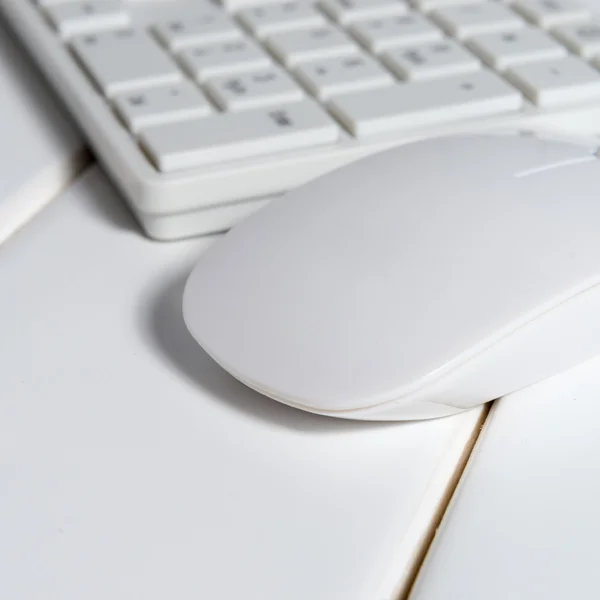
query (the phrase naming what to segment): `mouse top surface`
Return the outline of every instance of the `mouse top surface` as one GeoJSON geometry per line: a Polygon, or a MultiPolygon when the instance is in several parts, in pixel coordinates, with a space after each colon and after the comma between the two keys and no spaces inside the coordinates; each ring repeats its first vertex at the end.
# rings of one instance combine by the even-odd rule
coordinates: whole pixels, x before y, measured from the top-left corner
{"type": "Polygon", "coordinates": [[[531,320],[597,283],[600,275],[600,165],[591,148],[533,137],[483,135],[441,138],[412,143],[348,165],[285,195],[230,231],[201,256],[188,281],[184,296],[184,317],[193,336],[214,359],[241,381],[276,399],[310,410],[332,413],[361,409],[400,399],[445,372],[455,368],[531,320]]]}

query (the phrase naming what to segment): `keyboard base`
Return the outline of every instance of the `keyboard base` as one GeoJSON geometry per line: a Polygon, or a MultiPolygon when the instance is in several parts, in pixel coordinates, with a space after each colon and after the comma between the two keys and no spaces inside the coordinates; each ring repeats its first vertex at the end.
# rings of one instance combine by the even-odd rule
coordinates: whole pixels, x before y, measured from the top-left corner
{"type": "Polygon", "coordinates": [[[230,228],[267,204],[267,203],[279,196],[273,196],[264,198],[254,199],[216,206],[195,211],[171,215],[157,215],[149,213],[134,212],[134,216],[148,237],[158,241],[170,241],[198,236],[215,234],[226,231],[230,228]]]}

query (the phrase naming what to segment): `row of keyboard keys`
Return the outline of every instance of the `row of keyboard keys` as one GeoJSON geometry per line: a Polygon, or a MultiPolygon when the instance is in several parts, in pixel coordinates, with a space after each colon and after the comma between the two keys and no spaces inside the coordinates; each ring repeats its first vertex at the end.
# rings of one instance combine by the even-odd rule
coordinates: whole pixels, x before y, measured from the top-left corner
{"type": "MultiPolygon", "coordinates": [[[[309,99],[298,103],[218,116],[209,119],[170,124],[142,130],[141,142],[160,170],[167,171],[196,167],[217,162],[322,144],[335,143],[340,132],[328,116],[309,99]]],[[[474,73],[421,83],[392,85],[360,93],[334,97],[329,103],[332,113],[358,138],[401,128],[438,124],[465,118],[490,116],[518,110],[523,102],[521,94],[498,76],[485,69],[474,73]]],[[[532,99],[545,106],[559,105],[567,101],[600,98],[600,79],[595,71],[577,58],[569,57],[558,61],[532,63],[511,69],[507,75],[532,99]]]]}
{"type": "MultiPolygon", "coordinates": [[[[577,21],[583,13],[565,0],[518,0],[520,7],[482,1],[459,5],[445,0],[412,0],[411,5],[425,4],[433,10],[426,17],[399,0],[322,0],[317,6],[300,0],[251,7],[231,17],[213,5],[199,5],[193,14],[156,24],[147,31],[120,30],[75,37],[70,47],[124,123],[132,131],[159,170],[170,171],[339,141],[340,129],[334,118],[357,138],[403,129],[518,111],[524,104],[523,95],[539,106],[554,106],[600,98],[600,73],[579,59],[568,55],[566,46],[584,56],[600,55],[600,23],[577,21]],[[528,25],[536,20],[556,26],[551,36],[528,25]],[[481,61],[503,72],[509,82],[484,68],[481,61]],[[326,105],[326,110],[307,98],[307,91],[326,105]],[[445,33],[461,39],[466,47],[448,38],[445,33]],[[345,28],[338,27],[325,18],[323,12],[345,28]],[[184,80],[184,71],[200,85],[184,80]],[[250,39],[245,29],[259,39],[250,39]]],[[[92,0],[110,5],[116,0],[92,0]]]]}
{"type": "MultiPolygon", "coordinates": [[[[375,19],[388,19],[408,12],[407,4],[399,0],[324,0],[320,3],[322,12],[304,0],[282,2],[271,2],[242,10],[237,13],[238,20],[259,38],[269,34],[310,27],[319,27],[328,23],[323,13],[329,15],[344,27],[357,22],[375,19]]],[[[52,23],[65,37],[90,31],[121,27],[132,20],[123,0],[38,0],[52,23]]],[[[226,13],[211,3],[199,3],[191,12],[157,25],[157,30],[169,46],[178,47],[192,43],[199,38],[229,36],[238,26],[226,13]]],[[[525,18],[541,27],[549,28],[592,18],[589,9],[570,0],[518,0],[511,6],[525,18]]],[[[465,12],[466,19],[468,11],[489,13],[489,17],[502,16],[503,8],[507,14],[513,13],[503,5],[492,2],[450,0],[434,0],[443,7],[433,12],[443,12],[448,9],[456,13],[465,12]]],[[[456,18],[463,18],[459,13],[456,18]]]]}
{"type": "MultiPolygon", "coordinates": [[[[122,92],[181,81],[181,75],[172,62],[147,35],[128,32],[116,32],[85,37],[75,42],[73,46],[81,61],[88,69],[105,95],[111,98],[122,92]],[[124,56],[127,60],[116,60],[124,56]]],[[[304,93],[288,74],[277,67],[273,66],[262,70],[251,70],[248,74],[220,77],[209,77],[205,80],[207,92],[221,109],[231,111],[247,110],[254,107],[298,101],[304,97],[304,93]]],[[[343,59],[331,59],[327,62],[308,63],[297,70],[297,76],[312,93],[323,100],[342,94],[386,86],[394,83],[389,73],[373,60],[361,55],[352,55],[343,59]]],[[[447,40],[423,45],[397,49],[382,56],[384,62],[400,79],[421,80],[475,71],[480,68],[479,62],[469,53],[454,42],[447,40]]],[[[530,39],[525,45],[526,53],[522,48],[515,55],[499,53],[500,67],[506,67],[526,61],[517,59],[529,56],[527,52],[537,52],[542,60],[549,49],[544,47],[531,49],[530,39]]],[[[561,46],[551,45],[551,58],[561,58],[564,51],[561,46]],[[562,51],[560,55],[553,54],[557,47],[562,51]]]]}
{"type": "MultiPolygon", "coordinates": [[[[534,29],[515,37],[510,32],[524,27],[525,21],[505,5],[487,2],[446,7],[435,11],[430,16],[441,28],[436,27],[417,12],[355,21],[348,30],[356,40],[372,52],[378,54],[395,47],[418,44],[443,38],[442,29],[458,38],[470,40],[471,49],[495,69],[504,60],[496,55],[506,50],[510,55],[522,54],[525,61],[538,55],[522,49],[531,42],[535,45],[542,43],[543,34],[534,29]],[[474,36],[494,32],[502,33],[501,40],[490,38],[495,47],[486,48],[486,40],[471,40],[474,36]],[[505,42],[514,38],[520,41],[509,48],[505,42]],[[532,35],[537,35],[538,40],[528,40],[532,35]]],[[[288,21],[302,25],[300,29],[267,36],[265,41],[268,49],[280,60],[289,67],[308,61],[351,54],[359,51],[354,42],[341,31],[329,25],[305,28],[311,21],[310,15],[320,15],[307,3],[287,2],[248,10],[249,14],[262,17],[266,25],[281,24],[282,15],[288,14],[288,21]]],[[[218,63],[226,63],[231,72],[235,67],[235,58],[224,53],[237,48],[248,54],[253,54],[250,64],[260,68],[266,65],[267,57],[256,46],[252,47],[235,22],[227,15],[213,6],[195,13],[188,19],[174,19],[155,26],[153,30],[160,41],[173,53],[186,48],[198,51],[184,55],[183,63],[187,70],[194,72],[194,60],[204,51],[206,45],[226,44],[221,57],[215,57],[218,63]]],[[[593,23],[557,29],[556,36],[565,44],[584,55],[597,51],[593,43],[586,43],[598,29],[593,23]]],[[[573,19],[584,12],[563,4],[555,12],[573,19]]],[[[358,15],[371,14],[362,3],[346,5],[345,0],[340,4],[353,9],[347,14],[358,15]]],[[[406,12],[404,3],[383,3],[379,7],[391,12],[390,6],[396,6],[395,12],[406,12]]],[[[66,9],[75,4],[86,8],[89,3],[68,1],[50,8],[66,9]]],[[[108,7],[121,4],[119,0],[91,0],[96,4],[108,7]]],[[[544,3],[553,5],[554,0],[532,0],[540,5],[538,13],[543,14],[544,3]]],[[[209,76],[198,72],[199,80],[209,76]]],[[[531,8],[531,0],[525,5],[531,8]]]]}

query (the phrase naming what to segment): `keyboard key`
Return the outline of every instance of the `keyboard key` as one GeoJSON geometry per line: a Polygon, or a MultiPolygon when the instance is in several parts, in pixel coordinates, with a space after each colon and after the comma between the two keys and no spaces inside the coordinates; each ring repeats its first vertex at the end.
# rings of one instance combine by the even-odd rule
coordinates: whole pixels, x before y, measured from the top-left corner
{"type": "Polygon", "coordinates": [[[198,88],[188,81],[173,85],[147,89],[142,91],[115,96],[114,106],[117,113],[132,132],[138,133],[144,128],[156,125],[207,116],[213,112],[210,106],[198,88]]]}
{"type": "Polygon", "coordinates": [[[127,27],[131,22],[131,16],[121,0],[87,0],[85,1],[70,1],[48,6],[45,11],[50,21],[57,30],[60,36],[64,38],[93,32],[127,27]]]}
{"type": "Polygon", "coordinates": [[[199,46],[183,50],[179,55],[179,61],[186,71],[194,78],[199,81],[204,81],[209,77],[222,76],[269,67],[273,64],[271,58],[260,48],[254,43],[246,39],[240,39],[232,41],[199,46]]]}
{"type": "Polygon", "coordinates": [[[438,40],[444,37],[439,29],[428,22],[422,15],[414,12],[406,15],[384,19],[372,19],[354,24],[348,29],[356,39],[371,52],[380,53],[390,48],[438,40]]]}
{"type": "Polygon", "coordinates": [[[600,54],[600,19],[596,18],[585,23],[560,26],[553,31],[554,36],[572,50],[584,58],[591,58],[597,54],[600,54]]]}
{"type": "Polygon", "coordinates": [[[394,49],[383,55],[382,59],[387,66],[402,79],[421,80],[457,75],[471,72],[481,69],[480,61],[458,44],[450,40],[442,40],[437,42],[404,48],[394,49]]]}
{"type": "Polygon", "coordinates": [[[293,66],[302,62],[351,54],[358,51],[356,44],[339,30],[332,26],[314,28],[269,36],[266,40],[268,48],[282,61],[289,66],[293,66]]]}
{"type": "Polygon", "coordinates": [[[299,80],[317,97],[322,100],[326,100],[333,95],[353,92],[382,87],[394,83],[394,78],[373,59],[363,55],[345,57],[329,59],[308,63],[297,68],[296,73],[299,80]]]}
{"type": "Polygon", "coordinates": [[[477,117],[489,116],[518,110],[522,106],[523,100],[520,93],[496,75],[488,71],[482,71],[471,74],[425,82],[399,84],[389,88],[334,98],[330,104],[331,111],[353,134],[359,137],[388,132],[393,129],[411,128],[477,117]]]}
{"type": "Polygon", "coordinates": [[[208,93],[218,106],[224,110],[233,111],[240,111],[265,106],[296,102],[302,100],[305,96],[304,92],[288,74],[278,67],[270,68],[228,77],[210,79],[206,87],[208,93]]]}
{"type": "Polygon", "coordinates": [[[323,110],[312,101],[307,100],[296,104],[238,113],[221,114],[209,119],[166,125],[149,129],[142,133],[141,142],[160,171],[172,171],[256,156],[279,153],[285,151],[335,143],[339,139],[340,131],[338,127],[323,110]]]}
{"type": "Polygon", "coordinates": [[[173,52],[189,46],[234,40],[242,37],[242,32],[232,19],[220,10],[210,8],[188,16],[183,15],[180,19],[172,19],[154,26],[154,31],[161,42],[173,52]]]}
{"type": "Polygon", "coordinates": [[[488,0],[412,0],[412,4],[417,7],[421,10],[427,12],[439,8],[447,6],[460,4],[471,3],[475,3],[484,2],[488,0]]]}
{"type": "Polygon", "coordinates": [[[567,50],[542,32],[531,28],[527,28],[511,32],[488,34],[474,37],[469,40],[468,46],[489,65],[497,69],[505,69],[513,65],[539,60],[559,59],[567,55],[567,50]]]}
{"type": "Polygon", "coordinates": [[[106,96],[111,97],[119,93],[157,85],[177,83],[182,79],[182,75],[171,60],[154,40],[145,33],[128,30],[101,34],[94,34],[75,39],[72,43],[73,52],[98,86],[106,96]]]}
{"type": "Polygon", "coordinates": [[[73,1],[74,0],[34,0],[37,5],[41,7],[54,6],[60,4],[65,4],[65,3],[73,1]]]}
{"type": "Polygon", "coordinates": [[[325,11],[334,19],[338,22],[345,25],[349,23],[362,19],[391,16],[407,13],[407,7],[405,3],[400,0],[322,0],[320,4],[325,11]]]}
{"type": "Polygon", "coordinates": [[[269,34],[285,32],[296,29],[320,27],[327,24],[325,17],[314,8],[306,3],[297,1],[255,6],[241,11],[238,15],[239,20],[257,37],[262,37],[269,34]]]}
{"type": "Polygon", "coordinates": [[[556,107],[584,101],[600,99],[600,73],[576,57],[571,56],[560,60],[538,62],[514,67],[507,72],[506,77],[524,92],[527,97],[537,105],[543,107],[556,107]]]}
{"type": "Polygon", "coordinates": [[[480,34],[514,30],[523,27],[525,23],[522,18],[505,5],[491,2],[476,4],[465,4],[441,8],[431,13],[431,18],[448,33],[460,39],[480,34]]]}
{"type": "Polygon", "coordinates": [[[591,18],[591,11],[584,6],[570,0],[518,0],[514,5],[515,9],[532,22],[541,27],[548,28],[563,24],[585,20],[591,18]]]}

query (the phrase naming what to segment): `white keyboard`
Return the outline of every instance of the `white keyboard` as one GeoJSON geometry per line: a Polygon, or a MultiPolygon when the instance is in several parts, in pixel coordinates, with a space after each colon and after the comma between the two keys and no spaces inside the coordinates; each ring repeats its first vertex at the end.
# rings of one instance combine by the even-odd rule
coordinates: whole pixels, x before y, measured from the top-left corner
{"type": "Polygon", "coordinates": [[[148,236],[171,239],[225,229],[278,194],[360,157],[416,138],[456,131],[560,128],[600,132],[600,21],[584,6],[568,0],[517,0],[512,4],[485,1],[415,0],[410,4],[399,0],[231,1],[222,4],[201,0],[0,0],[0,8],[79,122],[100,160],[119,186],[148,236]]]}

